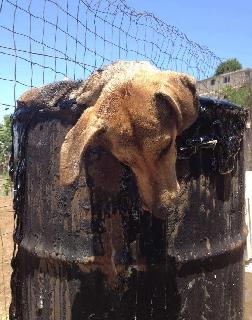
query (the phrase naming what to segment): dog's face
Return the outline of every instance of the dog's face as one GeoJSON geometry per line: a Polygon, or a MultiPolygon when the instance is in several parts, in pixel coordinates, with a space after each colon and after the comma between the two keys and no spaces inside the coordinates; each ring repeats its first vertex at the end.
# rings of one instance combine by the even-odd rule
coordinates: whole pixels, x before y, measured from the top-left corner
{"type": "Polygon", "coordinates": [[[150,76],[143,74],[139,74],[131,81],[121,84],[107,95],[106,99],[99,99],[94,106],[86,110],[77,123],[68,133],[61,149],[60,176],[62,184],[68,184],[74,181],[78,175],[81,158],[87,148],[94,140],[98,141],[109,150],[117,159],[130,167],[135,175],[140,194],[145,207],[156,216],[163,217],[166,208],[176,196],[179,188],[176,176],[176,148],[175,141],[177,135],[192,123],[196,119],[198,108],[198,101],[196,95],[195,84],[193,80],[185,75],[171,72],[156,72],[150,76]]]}

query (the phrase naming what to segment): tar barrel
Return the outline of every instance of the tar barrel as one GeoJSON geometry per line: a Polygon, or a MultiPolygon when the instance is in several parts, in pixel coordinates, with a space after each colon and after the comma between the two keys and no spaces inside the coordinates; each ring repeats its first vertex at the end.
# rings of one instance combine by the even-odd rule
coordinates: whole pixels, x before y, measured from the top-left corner
{"type": "MultiPolygon", "coordinates": [[[[110,153],[95,145],[89,148],[84,157],[79,180],[69,186],[60,186],[59,181],[59,159],[60,149],[66,135],[87,106],[80,106],[66,96],[52,104],[42,99],[24,106],[20,102],[13,118],[13,152],[10,167],[14,182],[14,202],[16,225],[14,233],[15,249],[12,265],[13,270],[11,279],[12,299],[10,310],[10,319],[25,320],[71,320],[113,320],[154,320],[176,319],[193,320],[243,320],[243,277],[244,273],[243,256],[246,234],[244,219],[244,188],[243,147],[242,142],[246,113],[242,108],[223,101],[200,98],[200,113],[197,121],[177,139],[177,174],[182,192],[168,214],[174,217],[174,229],[168,228],[166,221],[156,218],[142,209],[134,176],[129,168],[119,162],[110,153]]],[[[77,82],[53,84],[44,88],[45,97],[52,95],[59,86],[65,86],[65,92],[79,86],[77,82]]]]}

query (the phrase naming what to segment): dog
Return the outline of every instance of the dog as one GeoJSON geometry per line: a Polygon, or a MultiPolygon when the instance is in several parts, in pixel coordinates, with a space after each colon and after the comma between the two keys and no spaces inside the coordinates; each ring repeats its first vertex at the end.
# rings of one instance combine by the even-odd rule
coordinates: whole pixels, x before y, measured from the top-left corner
{"type": "Polygon", "coordinates": [[[60,157],[60,184],[67,185],[73,183],[79,175],[81,160],[88,147],[94,143],[98,144],[110,152],[121,162],[130,167],[135,176],[137,184],[144,208],[158,218],[165,219],[168,207],[177,196],[179,189],[176,174],[176,137],[196,120],[198,113],[198,99],[194,79],[186,74],[169,71],[161,71],[147,62],[123,61],[118,61],[96,71],[78,88],[72,91],[70,98],[76,100],[77,104],[84,104],[88,106],[77,122],[67,134],[61,148],[60,157]]]}

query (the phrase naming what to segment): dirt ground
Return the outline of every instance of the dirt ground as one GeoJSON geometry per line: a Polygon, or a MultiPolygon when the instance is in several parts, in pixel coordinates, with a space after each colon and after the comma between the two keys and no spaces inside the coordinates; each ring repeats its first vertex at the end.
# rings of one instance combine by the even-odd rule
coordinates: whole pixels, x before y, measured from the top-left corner
{"type": "Polygon", "coordinates": [[[247,272],[246,274],[245,272],[245,318],[243,319],[248,320],[252,320],[252,273],[247,272]]]}
{"type": "Polygon", "coordinates": [[[12,256],[13,250],[12,231],[13,233],[13,220],[12,199],[11,195],[9,196],[4,196],[0,195],[0,320],[7,320],[8,310],[10,302],[11,297],[10,286],[10,278],[11,272],[10,261],[12,256]]]}
{"type": "MultiPolygon", "coordinates": [[[[12,232],[13,230],[13,219],[12,200],[11,196],[4,196],[0,195],[0,320],[8,320],[8,310],[11,298],[10,285],[9,286],[11,272],[10,261],[12,256],[13,250],[12,232]]],[[[245,316],[244,320],[252,320],[252,273],[246,273],[245,280],[245,316]]]]}

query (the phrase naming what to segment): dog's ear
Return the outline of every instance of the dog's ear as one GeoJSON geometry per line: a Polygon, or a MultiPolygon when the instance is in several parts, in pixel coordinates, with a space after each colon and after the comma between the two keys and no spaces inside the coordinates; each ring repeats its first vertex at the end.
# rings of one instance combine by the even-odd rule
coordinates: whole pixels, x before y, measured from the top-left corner
{"type": "Polygon", "coordinates": [[[193,79],[193,77],[183,73],[179,74],[179,77],[183,85],[189,90],[190,90],[193,95],[197,94],[196,93],[196,81],[194,77],[193,79]]]}
{"type": "Polygon", "coordinates": [[[171,108],[176,114],[177,121],[178,135],[180,133],[192,124],[196,119],[198,114],[199,104],[196,92],[196,81],[191,77],[184,74],[176,73],[176,79],[177,81],[170,84],[170,86],[166,86],[156,93],[155,96],[158,104],[165,103],[167,107],[171,108]]]}
{"type": "Polygon", "coordinates": [[[182,116],[182,124],[180,128],[179,133],[180,133],[191,125],[196,119],[198,115],[199,109],[199,102],[197,94],[196,85],[196,79],[186,74],[181,73],[179,76],[180,80],[182,84],[182,90],[179,91],[178,96],[178,104],[179,104],[182,116]]]}
{"type": "Polygon", "coordinates": [[[79,174],[80,168],[80,164],[82,156],[85,152],[88,146],[93,142],[95,138],[105,130],[105,128],[101,119],[97,117],[94,107],[91,107],[84,111],[84,112],[80,118],[74,126],[67,134],[63,143],[61,147],[60,156],[60,185],[67,185],[73,183],[79,174]]]}
{"type": "Polygon", "coordinates": [[[172,96],[167,93],[167,90],[161,90],[163,91],[158,91],[155,95],[155,99],[157,104],[159,108],[162,107],[166,109],[166,113],[175,114],[177,123],[177,128],[180,128],[182,124],[182,114],[180,109],[177,103],[172,97],[172,96]]]}

